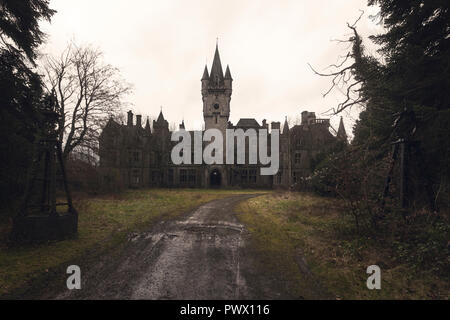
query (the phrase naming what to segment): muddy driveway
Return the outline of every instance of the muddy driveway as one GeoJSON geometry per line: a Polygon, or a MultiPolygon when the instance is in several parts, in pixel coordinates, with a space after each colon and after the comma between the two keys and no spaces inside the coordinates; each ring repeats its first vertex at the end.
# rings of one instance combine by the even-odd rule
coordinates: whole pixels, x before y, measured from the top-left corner
{"type": "Polygon", "coordinates": [[[252,257],[245,253],[246,239],[248,235],[243,225],[238,222],[233,209],[238,203],[256,195],[237,195],[230,197],[212,201],[199,207],[182,220],[160,223],[147,232],[131,235],[128,244],[121,252],[103,257],[86,271],[81,264],[82,284],[81,290],[66,290],[50,298],[63,299],[267,299],[292,298],[283,293],[283,287],[274,279],[270,280],[257,278],[257,270],[253,269],[252,257]]]}

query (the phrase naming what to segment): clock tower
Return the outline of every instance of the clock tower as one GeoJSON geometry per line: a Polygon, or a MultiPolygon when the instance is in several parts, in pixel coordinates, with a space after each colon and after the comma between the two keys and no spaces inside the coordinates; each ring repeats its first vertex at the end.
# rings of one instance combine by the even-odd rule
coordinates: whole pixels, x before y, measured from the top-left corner
{"type": "Polygon", "coordinates": [[[230,103],[232,91],[232,78],[228,65],[224,76],[217,43],[213,63],[211,68],[211,72],[209,75],[207,66],[205,66],[203,76],[201,80],[202,84],[203,113],[205,125],[205,129],[215,128],[221,130],[225,138],[225,131],[227,127],[230,113],[230,103]]]}

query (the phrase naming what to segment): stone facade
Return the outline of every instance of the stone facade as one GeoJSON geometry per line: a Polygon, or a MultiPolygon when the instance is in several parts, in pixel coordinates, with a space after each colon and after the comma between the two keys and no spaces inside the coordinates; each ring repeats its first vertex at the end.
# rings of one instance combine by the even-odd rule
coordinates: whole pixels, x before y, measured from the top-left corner
{"type": "MultiPolygon", "coordinates": [[[[140,115],[136,115],[136,124],[133,120],[133,113],[129,110],[126,124],[120,124],[110,118],[99,138],[100,164],[100,173],[104,185],[121,184],[129,188],[152,187],[232,187],[257,188],[288,187],[296,183],[300,176],[308,176],[311,172],[311,161],[319,153],[330,147],[339,139],[347,140],[342,119],[336,136],[331,135],[329,119],[317,119],[313,112],[303,111],[301,124],[289,128],[286,120],[281,131],[280,122],[272,122],[270,126],[264,119],[261,125],[254,118],[241,118],[235,126],[229,121],[233,79],[228,65],[224,75],[217,46],[210,74],[206,65],[201,82],[201,89],[205,129],[215,128],[221,130],[225,139],[225,129],[256,129],[280,129],[280,164],[278,174],[271,176],[260,175],[261,164],[228,164],[208,165],[204,164],[178,165],[172,164],[170,154],[175,142],[171,142],[171,134],[168,123],[161,111],[151,130],[148,118],[144,127],[140,115]]],[[[248,163],[248,140],[246,142],[246,163],[248,163]]],[[[180,130],[184,130],[184,121],[180,126],[180,130]]],[[[190,131],[191,138],[195,132],[190,131]]]]}

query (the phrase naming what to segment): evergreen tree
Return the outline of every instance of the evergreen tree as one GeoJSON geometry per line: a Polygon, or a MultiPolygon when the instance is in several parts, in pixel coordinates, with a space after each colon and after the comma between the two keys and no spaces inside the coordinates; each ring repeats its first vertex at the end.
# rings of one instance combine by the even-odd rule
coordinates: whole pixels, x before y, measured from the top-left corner
{"type": "Polygon", "coordinates": [[[55,11],[48,8],[48,0],[0,0],[0,133],[1,145],[0,149],[1,203],[6,204],[22,191],[26,171],[30,158],[30,146],[33,141],[36,126],[37,110],[43,99],[42,81],[34,70],[37,47],[44,41],[44,35],[39,28],[39,20],[49,20],[55,11]]]}
{"type": "Polygon", "coordinates": [[[380,9],[378,16],[386,30],[383,34],[370,36],[371,40],[380,46],[379,52],[384,62],[365,54],[361,42],[355,29],[352,57],[355,61],[353,68],[354,79],[361,82],[360,95],[365,104],[365,110],[361,113],[354,130],[354,146],[363,145],[376,152],[375,161],[391,150],[391,144],[399,139],[407,139],[411,166],[408,171],[410,191],[418,194],[424,191],[428,194],[428,202],[432,201],[437,202],[446,188],[448,177],[450,118],[449,106],[450,90],[450,36],[450,13],[448,2],[438,0],[416,1],[370,0],[368,5],[378,5],[380,9]]]}

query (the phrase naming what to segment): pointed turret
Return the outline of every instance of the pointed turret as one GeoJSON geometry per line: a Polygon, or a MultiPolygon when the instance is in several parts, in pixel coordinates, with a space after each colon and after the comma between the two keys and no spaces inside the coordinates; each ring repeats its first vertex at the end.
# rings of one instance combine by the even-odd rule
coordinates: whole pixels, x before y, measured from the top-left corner
{"type": "Polygon", "coordinates": [[[162,107],[159,115],[156,121],[154,119],[153,122],[153,130],[155,134],[159,134],[163,131],[169,132],[168,131],[168,129],[169,125],[167,120],[165,120],[162,111],[162,107]]]}
{"type": "Polygon", "coordinates": [[[206,91],[208,87],[209,83],[209,75],[208,71],[207,66],[206,64],[205,67],[203,75],[201,80],[202,86],[202,94],[206,94],[206,91]]]}
{"type": "Polygon", "coordinates": [[[344,141],[347,141],[347,136],[346,131],[344,125],[342,116],[341,115],[340,120],[339,127],[337,133],[337,138],[344,141]]]}
{"type": "Polygon", "coordinates": [[[218,49],[218,45],[216,43],[216,48],[213,63],[211,68],[210,81],[216,85],[221,84],[223,80],[224,77],[218,49]]]}
{"type": "Polygon", "coordinates": [[[230,73],[229,65],[227,65],[227,66],[224,79],[231,80],[233,80],[231,76],[231,71],[230,73]]]}
{"type": "Polygon", "coordinates": [[[163,122],[165,120],[163,115],[162,110],[161,110],[159,115],[157,119],[157,122],[163,122]]]}
{"type": "Polygon", "coordinates": [[[232,89],[232,83],[233,79],[232,79],[230,70],[228,64],[227,66],[224,79],[224,84],[225,88],[230,89],[232,89]]]}
{"type": "Polygon", "coordinates": [[[284,122],[282,134],[287,134],[289,131],[289,127],[287,119],[287,115],[285,118],[285,122],[284,122]]]}
{"type": "Polygon", "coordinates": [[[149,119],[149,117],[147,116],[145,128],[146,131],[151,132],[150,124],[149,119]]]}
{"type": "Polygon", "coordinates": [[[205,65],[205,67],[203,75],[201,80],[203,81],[204,80],[209,80],[209,75],[207,67],[207,65],[205,65]]]}
{"type": "Polygon", "coordinates": [[[184,121],[183,119],[182,122],[179,126],[180,131],[181,130],[185,130],[185,126],[184,121]]]}

